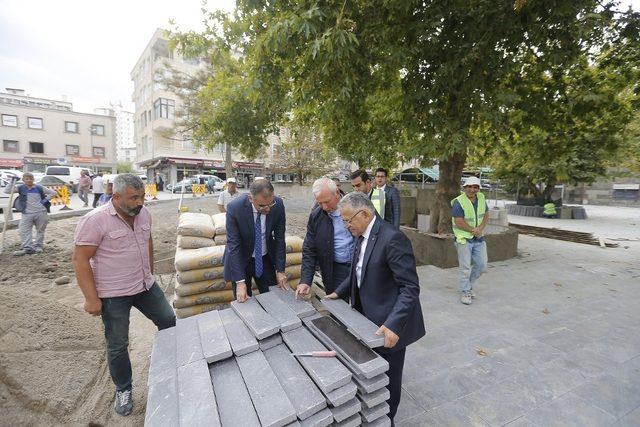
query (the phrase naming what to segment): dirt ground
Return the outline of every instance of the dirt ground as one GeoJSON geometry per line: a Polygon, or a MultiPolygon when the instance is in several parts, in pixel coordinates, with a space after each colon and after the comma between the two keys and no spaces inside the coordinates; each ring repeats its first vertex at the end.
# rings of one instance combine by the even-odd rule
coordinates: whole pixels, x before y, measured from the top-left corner
{"type": "MultiPolygon", "coordinates": [[[[3,296],[0,308],[0,409],[3,425],[142,425],[144,420],[147,374],[155,326],[136,310],[132,310],[130,330],[130,355],[133,368],[134,412],[128,417],[119,417],[112,410],[114,388],[106,364],[102,322],[99,317],[93,317],[83,312],[83,298],[75,280],[71,259],[74,231],[80,217],[50,221],[46,233],[44,253],[21,257],[12,257],[11,252],[20,248],[16,229],[7,232],[5,250],[0,256],[0,286],[3,296]],[[53,282],[62,276],[69,276],[70,283],[58,286],[53,282]]],[[[177,200],[149,206],[153,219],[153,237],[156,260],[171,256],[175,249],[177,215],[177,200]]],[[[307,217],[306,209],[292,209],[287,216],[287,233],[303,236],[307,217]]],[[[214,198],[187,199],[189,211],[217,212],[214,198]]],[[[173,274],[157,275],[158,282],[169,296],[173,289],[173,274]]]]}

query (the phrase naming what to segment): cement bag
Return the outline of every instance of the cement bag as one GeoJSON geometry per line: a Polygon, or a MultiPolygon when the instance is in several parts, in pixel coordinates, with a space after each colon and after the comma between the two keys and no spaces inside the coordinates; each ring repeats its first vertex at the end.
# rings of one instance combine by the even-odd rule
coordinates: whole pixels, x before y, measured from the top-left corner
{"type": "Polygon", "coordinates": [[[226,234],[219,234],[221,235],[216,234],[215,238],[214,236],[214,241],[216,245],[226,245],[227,241],[227,237],[226,234]]]}
{"type": "Polygon", "coordinates": [[[285,240],[286,246],[286,253],[302,252],[303,240],[303,239],[297,236],[286,236],[285,240]]]}
{"type": "Polygon", "coordinates": [[[176,315],[179,319],[182,319],[209,311],[218,310],[222,310],[230,307],[228,303],[219,303],[217,304],[205,304],[199,305],[183,308],[175,309],[176,315]]]}
{"type": "Polygon", "coordinates": [[[216,244],[213,239],[204,237],[186,236],[178,235],[177,240],[177,247],[185,249],[195,249],[199,248],[215,246],[216,244]]]}
{"type": "Polygon", "coordinates": [[[175,283],[175,293],[181,297],[212,291],[232,290],[231,282],[226,282],[221,278],[214,280],[207,280],[189,283],[175,283]]]}
{"type": "Polygon", "coordinates": [[[288,285],[291,289],[295,290],[300,281],[299,279],[288,280],[288,285]]]}
{"type": "Polygon", "coordinates": [[[213,222],[208,214],[200,213],[186,212],[181,214],[179,218],[177,231],[178,235],[204,237],[213,238],[214,232],[213,222]]]}
{"type": "Polygon", "coordinates": [[[285,268],[285,273],[287,277],[287,278],[290,282],[293,279],[299,279],[301,276],[301,265],[293,265],[295,266],[290,266],[285,268]]]}
{"type": "Polygon", "coordinates": [[[177,249],[175,256],[175,263],[174,263],[176,271],[186,271],[205,268],[206,267],[215,267],[223,265],[224,246],[215,246],[196,249],[177,249]]]}
{"type": "Polygon", "coordinates": [[[211,216],[213,223],[215,231],[215,235],[225,235],[226,233],[226,213],[218,213],[220,214],[215,214],[211,216]]]}
{"type": "Polygon", "coordinates": [[[302,262],[302,253],[300,252],[297,252],[293,253],[287,253],[286,256],[285,266],[300,265],[302,262]]]}
{"type": "Polygon", "coordinates": [[[192,295],[185,296],[176,298],[173,302],[173,306],[176,308],[184,308],[198,305],[207,304],[227,303],[234,300],[233,294],[233,290],[222,290],[220,291],[213,291],[192,295]]]}
{"type": "Polygon", "coordinates": [[[210,268],[200,269],[185,271],[177,271],[177,282],[181,284],[185,284],[194,282],[209,281],[220,279],[224,276],[224,266],[210,268]]]}

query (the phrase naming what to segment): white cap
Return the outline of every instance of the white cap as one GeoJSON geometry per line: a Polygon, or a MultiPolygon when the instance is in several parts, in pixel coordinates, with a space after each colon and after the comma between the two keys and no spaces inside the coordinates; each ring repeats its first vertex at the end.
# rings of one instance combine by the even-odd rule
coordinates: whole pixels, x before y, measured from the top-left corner
{"type": "Polygon", "coordinates": [[[261,180],[265,180],[266,178],[264,177],[258,176],[254,178],[254,181],[261,180]]]}
{"type": "Polygon", "coordinates": [[[225,181],[228,183],[236,183],[236,179],[232,177],[233,178],[229,178],[225,181]]]}
{"type": "Polygon", "coordinates": [[[480,179],[474,176],[473,176],[466,178],[466,179],[463,186],[465,187],[467,186],[476,185],[480,187],[481,186],[481,182],[480,179]]]}

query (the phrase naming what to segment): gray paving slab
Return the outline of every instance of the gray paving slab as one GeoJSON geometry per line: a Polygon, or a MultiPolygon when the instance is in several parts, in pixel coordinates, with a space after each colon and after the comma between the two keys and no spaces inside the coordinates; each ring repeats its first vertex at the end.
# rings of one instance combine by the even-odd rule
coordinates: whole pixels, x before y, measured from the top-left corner
{"type": "Polygon", "coordinates": [[[322,410],[305,419],[300,421],[301,427],[324,427],[328,426],[332,423],[334,419],[330,409],[326,408],[322,410]]]}
{"type": "Polygon", "coordinates": [[[372,422],[367,422],[363,419],[362,425],[368,427],[390,427],[391,425],[391,421],[388,416],[384,415],[378,418],[377,418],[372,422]]]}
{"type": "Polygon", "coordinates": [[[256,299],[266,312],[272,316],[280,325],[280,331],[286,331],[300,327],[302,323],[300,319],[294,311],[279,297],[275,293],[267,292],[256,296],[256,299]]]}
{"type": "Polygon", "coordinates": [[[280,334],[275,334],[259,341],[259,346],[261,351],[265,351],[280,344],[282,344],[282,338],[280,334]]]}
{"type": "Polygon", "coordinates": [[[231,357],[233,353],[218,311],[214,310],[202,314],[196,317],[198,320],[198,326],[200,334],[200,339],[204,358],[209,363],[211,363],[231,357]]]}
{"type": "Polygon", "coordinates": [[[259,343],[255,337],[236,313],[230,308],[219,311],[219,313],[233,352],[237,357],[257,350],[259,349],[259,343]]]}
{"type": "Polygon", "coordinates": [[[174,375],[159,379],[155,383],[150,383],[148,387],[146,408],[144,426],[156,427],[174,426],[179,424],[179,403],[177,385],[177,370],[173,365],[174,375]]]}
{"type": "Polygon", "coordinates": [[[296,411],[274,373],[270,365],[261,351],[256,351],[242,356],[236,357],[237,362],[241,372],[260,422],[263,427],[280,427],[296,421],[296,411]]]}
{"type": "Polygon", "coordinates": [[[379,327],[353,308],[347,303],[341,299],[323,299],[321,301],[325,308],[343,324],[354,335],[370,348],[375,348],[384,345],[384,336],[374,334],[379,328],[379,327]]]}
{"type": "Polygon", "coordinates": [[[259,341],[280,331],[279,323],[262,308],[255,298],[250,298],[242,304],[236,301],[231,301],[231,307],[259,341]]]}
{"type": "Polygon", "coordinates": [[[632,381],[638,381],[639,372],[634,375],[630,375],[625,380],[608,375],[605,375],[595,380],[580,386],[573,390],[574,393],[588,403],[602,409],[618,418],[623,416],[636,408],[640,407],[640,386],[632,381]]]}
{"type": "Polygon", "coordinates": [[[353,380],[361,394],[371,393],[379,389],[388,385],[389,381],[387,374],[381,374],[373,378],[369,379],[353,374],[353,380]]]}
{"type": "MultiPolygon", "coordinates": [[[[316,357],[302,357],[298,360],[313,380],[323,393],[328,393],[349,383],[351,379],[351,372],[335,357],[326,358],[316,357]]],[[[291,351],[295,353],[302,353],[314,351],[323,351],[327,348],[318,341],[306,328],[303,327],[282,333],[283,339],[291,351]]]]}
{"type": "Polygon", "coordinates": [[[334,422],[333,426],[340,427],[356,427],[361,425],[362,423],[361,417],[359,413],[357,413],[339,422],[334,422]]]}
{"type": "Polygon", "coordinates": [[[235,358],[229,358],[210,365],[209,371],[214,391],[221,423],[223,427],[232,427],[236,426],[251,427],[260,427],[261,425],[253,405],[249,403],[251,399],[238,366],[235,358]],[[238,410],[238,404],[242,404],[242,410],[238,410]]]}
{"type": "Polygon", "coordinates": [[[599,408],[589,404],[571,392],[570,392],[558,398],[527,413],[525,417],[536,425],[545,426],[606,426],[611,425],[617,420],[614,416],[599,408]]]}
{"type": "Polygon", "coordinates": [[[374,393],[362,394],[358,394],[358,398],[362,401],[363,405],[368,408],[372,408],[384,402],[389,399],[390,395],[389,391],[386,387],[373,392],[374,393]]]}
{"type": "Polygon", "coordinates": [[[281,385],[296,411],[297,416],[300,420],[304,420],[327,407],[325,398],[306,372],[292,355],[287,347],[282,344],[264,351],[264,355],[281,385]]]}
{"type": "Polygon", "coordinates": [[[204,358],[189,364],[179,367],[178,372],[179,416],[180,426],[221,426],[217,406],[207,364],[204,358]]]}
{"type": "Polygon", "coordinates": [[[389,366],[388,362],[374,351],[361,342],[342,325],[328,316],[311,316],[303,320],[305,324],[312,333],[325,345],[339,354],[339,357],[354,373],[369,379],[373,378],[387,371],[389,366]]]}
{"type": "Polygon", "coordinates": [[[177,373],[176,369],[176,335],[175,337],[176,327],[161,330],[156,332],[153,345],[150,362],[149,373],[147,383],[149,387],[170,377],[176,377],[177,373]]]}
{"type": "Polygon", "coordinates": [[[390,407],[386,402],[384,402],[371,408],[367,408],[363,407],[360,412],[362,416],[363,422],[371,423],[377,419],[389,413],[390,407]]]}
{"type": "Polygon", "coordinates": [[[328,393],[325,394],[327,402],[332,406],[336,407],[341,405],[347,402],[355,397],[357,392],[357,388],[354,382],[349,382],[349,383],[328,393]]]}
{"type": "Polygon", "coordinates": [[[351,417],[355,414],[359,413],[362,407],[361,402],[356,398],[354,398],[349,401],[337,407],[330,408],[331,411],[336,422],[339,423],[351,417]]]}
{"type": "Polygon", "coordinates": [[[278,296],[283,301],[296,313],[299,318],[303,318],[312,315],[317,312],[311,303],[300,298],[295,298],[295,295],[293,291],[286,291],[276,287],[270,291],[270,292],[278,296]]]}
{"type": "Polygon", "coordinates": [[[295,421],[291,423],[286,425],[285,427],[299,427],[301,426],[300,422],[296,420],[297,421],[295,421]]]}
{"type": "Polygon", "coordinates": [[[197,317],[195,316],[183,319],[177,319],[176,324],[176,366],[178,367],[186,365],[204,358],[201,345],[197,317]]]}

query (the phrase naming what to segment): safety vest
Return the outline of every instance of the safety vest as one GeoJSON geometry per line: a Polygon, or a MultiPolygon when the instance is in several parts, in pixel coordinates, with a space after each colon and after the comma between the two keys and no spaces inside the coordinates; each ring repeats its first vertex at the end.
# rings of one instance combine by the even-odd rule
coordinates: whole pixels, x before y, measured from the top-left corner
{"type": "MultiPolygon", "coordinates": [[[[484,193],[477,193],[477,214],[470,199],[465,195],[467,194],[463,193],[451,201],[452,206],[457,199],[464,211],[464,220],[470,227],[474,228],[478,226],[482,223],[486,210],[486,205],[484,193]]],[[[462,244],[466,244],[467,240],[475,237],[472,233],[459,228],[456,226],[454,217],[452,217],[452,222],[454,234],[456,238],[456,242],[462,244]]]]}
{"type": "Polygon", "coordinates": [[[544,208],[544,212],[542,212],[546,215],[556,215],[557,213],[556,209],[555,204],[550,202],[551,203],[547,203],[542,207],[544,208]]]}
{"type": "Polygon", "coordinates": [[[384,219],[385,205],[385,195],[384,191],[380,188],[373,188],[371,195],[371,200],[376,210],[382,219],[384,219]]]}

